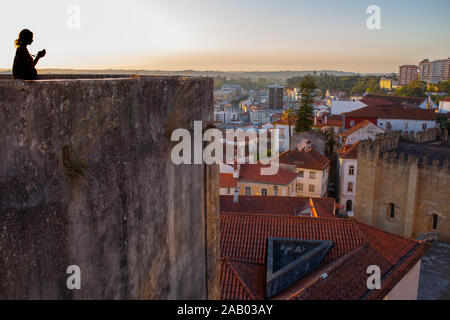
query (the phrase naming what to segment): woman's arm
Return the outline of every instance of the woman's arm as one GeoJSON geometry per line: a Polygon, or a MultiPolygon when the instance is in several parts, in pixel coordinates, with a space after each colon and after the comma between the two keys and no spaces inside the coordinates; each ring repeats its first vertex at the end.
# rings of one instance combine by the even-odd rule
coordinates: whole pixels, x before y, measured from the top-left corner
{"type": "Polygon", "coordinates": [[[44,50],[38,52],[37,56],[36,57],[32,62],[32,66],[35,67],[38,62],[41,58],[45,56],[46,52],[45,48],[44,50]]]}

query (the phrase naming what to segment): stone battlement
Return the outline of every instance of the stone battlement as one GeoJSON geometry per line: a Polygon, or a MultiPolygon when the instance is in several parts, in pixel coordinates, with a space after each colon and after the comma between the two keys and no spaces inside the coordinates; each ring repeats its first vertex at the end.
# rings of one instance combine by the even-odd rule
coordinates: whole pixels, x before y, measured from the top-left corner
{"type": "Polygon", "coordinates": [[[449,154],[450,147],[440,146],[438,141],[435,145],[425,143],[427,142],[435,142],[441,130],[433,128],[419,133],[394,131],[377,135],[375,141],[367,140],[359,142],[358,147],[358,159],[362,159],[376,161],[382,161],[390,165],[420,165],[421,168],[427,168],[435,170],[439,168],[448,170],[449,154]],[[426,151],[430,148],[430,152],[426,151]]]}

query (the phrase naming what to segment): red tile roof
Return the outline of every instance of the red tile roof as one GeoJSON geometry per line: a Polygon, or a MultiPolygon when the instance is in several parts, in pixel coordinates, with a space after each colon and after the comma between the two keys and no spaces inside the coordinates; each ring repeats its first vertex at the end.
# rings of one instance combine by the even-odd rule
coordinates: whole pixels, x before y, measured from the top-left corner
{"type": "Polygon", "coordinates": [[[360,122],[354,126],[343,133],[342,132],[342,136],[348,137],[350,135],[362,128],[368,125],[373,124],[373,123],[368,120],[363,120],[365,121],[360,122]]]}
{"type": "Polygon", "coordinates": [[[227,258],[221,260],[221,290],[222,300],[264,300],[265,284],[265,275],[266,269],[264,264],[253,263],[236,259],[231,259],[227,258]]]}
{"type": "Polygon", "coordinates": [[[323,170],[328,167],[330,161],[326,157],[316,150],[313,149],[309,151],[303,151],[293,150],[287,151],[279,155],[279,162],[282,164],[294,165],[298,168],[302,168],[316,170],[323,170]]]}
{"type": "Polygon", "coordinates": [[[296,197],[268,196],[244,196],[240,195],[238,203],[234,204],[233,201],[233,196],[228,196],[224,195],[220,197],[220,209],[221,213],[238,213],[261,214],[273,214],[290,216],[294,216],[306,208],[310,207],[310,198],[319,217],[328,218],[334,217],[335,207],[335,199],[329,198],[318,198],[296,197]]]}
{"type": "Polygon", "coordinates": [[[366,100],[371,101],[367,99],[373,99],[372,105],[377,100],[382,101],[384,102],[380,104],[386,104],[386,102],[391,103],[400,104],[405,103],[415,105],[419,105],[423,103],[427,98],[415,97],[409,97],[392,95],[372,94],[365,94],[363,98],[361,101],[367,104],[369,104],[365,102],[362,100],[366,100]]]}
{"type": "Polygon", "coordinates": [[[282,168],[280,167],[277,174],[273,175],[261,175],[261,168],[269,168],[271,165],[253,164],[244,164],[240,166],[239,177],[239,181],[246,181],[271,184],[287,185],[297,178],[297,173],[282,168]]]}
{"type": "MultiPolygon", "coordinates": [[[[280,119],[271,123],[274,125],[286,125],[286,126],[288,125],[288,121],[287,120],[283,120],[281,117],[280,119]]],[[[292,127],[296,125],[296,119],[298,118],[295,118],[295,121],[292,123],[291,124],[292,127]]]]}
{"type": "Polygon", "coordinates": [[[227,173],[220,173],[220,188],[236,188],[238,184],[238,179],[233,177],[233,174],[227,173]]]}
{"type": "Polygon", "coordinates": [[[342,149],[338,150],[338,154],[340,158],[347,159],[357,159],[358,153],[358,145],[359,141],[351,145],[346,145],[344,149],[342,149]]]}
{"type": "Polygon", "coordinates": [[[265,295],[265,272],[266,245],[268,237],[278,238],[324,240],[331,240],[334,244],[321,266],[280,294],[274,299],[300,299],[304,300],[319,299],[383,299],[390,291],[425,254],[427,247],[424,243],[398,236],[389,233],[349,219],[334,219],[293,217],[278,215],[221,214],[221,298],[237,300],[244,299],[263,299],[265,295]],[[379,265],[382,275],[382,290],[369,291],[366,286],[367,276],[366,272],[369,265],[379,265]],[[326,278],[321,276],[327,272],[326,278]]]}
{"type": "Polygon", "coordinates": [[[400,106],[392,105],[384,105],[380,106],[368,106],[343,114],[348,117],[363,118],[369,118],[396,119],[400,119],[423,120],[436,120],[436,115],[435,110],[429,109],[413,108],[409,108],[400,106]]]}
{"type": "Polygon", "coordinates": [[[296,239],[327,240],[332,241],[335,245],[330,251],[325,261],[331,261],[357,248],[363,244],[363,237],[353,221],[346,219],[323,218],[298,217],[278,215],[228,213],[230,214],[221,214],[221,256],[257,263],[265,263],[266,249],[266,241],[268,237],[296,239]]]}

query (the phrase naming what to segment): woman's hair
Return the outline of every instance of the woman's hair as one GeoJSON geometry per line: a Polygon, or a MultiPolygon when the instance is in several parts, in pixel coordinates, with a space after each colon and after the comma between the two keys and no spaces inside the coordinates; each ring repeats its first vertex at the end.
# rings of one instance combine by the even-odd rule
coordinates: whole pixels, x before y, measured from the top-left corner
{"type": "Polygon", "coordinates": [[[27,44],[32,40],[33,34],[30,30],[26,29],[23,29],[19,34],[18,40],[17,38],[14,43],[16,47],[18,47],[24,44],[27,44]]]}

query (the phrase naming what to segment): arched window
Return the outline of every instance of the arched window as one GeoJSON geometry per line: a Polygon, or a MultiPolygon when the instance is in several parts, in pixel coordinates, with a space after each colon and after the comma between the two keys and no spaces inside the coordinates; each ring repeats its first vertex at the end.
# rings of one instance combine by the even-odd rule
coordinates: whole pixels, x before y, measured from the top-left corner
{"type": "Polygon", "coordinates": [[[387,210],[386,215],[387,213],[387,218],[391,220],[395,218],[395,204],[393,203],[389,203],[388,207],[387,205],[387,210]]]}
{"type": "Polygon", "coordinates": [[[346,203],[346,212],[352,212],[352,201],[350,200],[349,199],[346,203]]]}
{"type": "Polygon", "coordinates": [[[438,218],[439,218],[437,214],[433,214],[432,217],[432,228],[433,230],[437,230],[438,226],[438,218]]]}

